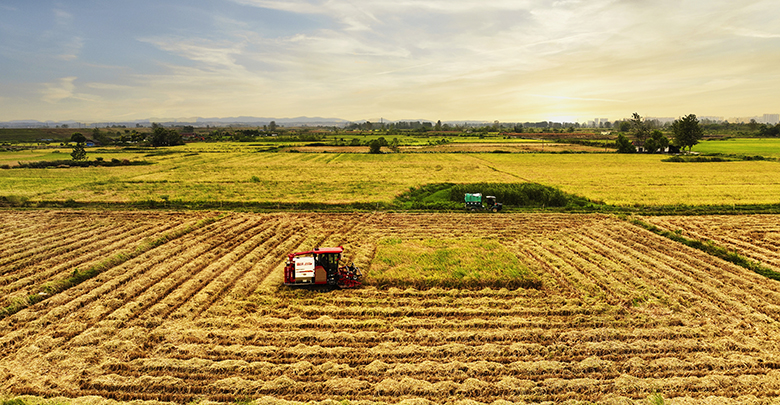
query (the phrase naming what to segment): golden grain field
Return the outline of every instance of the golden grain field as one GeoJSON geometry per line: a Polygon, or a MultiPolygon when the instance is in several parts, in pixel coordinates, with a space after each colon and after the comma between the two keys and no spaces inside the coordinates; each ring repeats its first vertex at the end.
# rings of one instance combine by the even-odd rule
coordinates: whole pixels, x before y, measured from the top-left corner
{"type": "MultiPolygon", "coordinates": [[[[101,267],[102,272],[92,278],[0,319],[0,391],[13,395],[82,397],[186,403],[197,401],[279,403],[334,400],[355,403],[530,403],[553,402],[644,403],[657,392],[670,403],[777,403],[780,388],[780,284],[706,254],[675,243],[616,218],[602,215],[524,214],[499,215],[366,213],[362,214],[284,213],[280,214],[45,211],[1,211],[0,216],[0,279],[5,309],[41,292],[78,269],[101,267]],[[285,254],[318,246],[344,245],[347,258],[371,274],[375,257],[383,254],[381,241],[389,237],[413,245],[431,239],[467,240],[466,246],[479,246],[473,238],[496,241],[540,280],[538,288],[429,289],[365,286],[359,289],[317,293],[280,287],[285,254]]],[[[760,216],[730,233],[719,217],[659,218],[659,226],[671,224],[704,235],[712,228],[747,249],[778,251],[779,216],[760,216]]]]}
{"type": "MultiPolygon", "coordinates": [[[[362,153],[283,153],[262,152],[247,145],[218,143],[214,144],[190,144],[153,153],[118,150],[108,153],[90,155],[90,159],[101,157],[108,161],[116,157],[150,163],[136,166],[33,169],[0,169],[0,201],[30,202],[127,203],[176,201],[193,206],[203,203],[272,203],[281,206],[294,206],[300,203],[335,204],[368,203],[388,203],[412,187],[435,183],[515,183],[536,182],[607,204],[622,206],[776,204],[780,193],[777,161],[756,161],[689,163],[663,162],[663,155],[600,153],[471,153],[472,149],[483,152],[543,145],[549,150],[552,146],[537,143],[453,144],[436,147],[460,153],[396,153],[377,155],[362,153]]],[[[0,152],[0,163],[21,160],[22,152],[0,152]]],[[[37,158],[43,160],[52,153],[37,158]]]]}

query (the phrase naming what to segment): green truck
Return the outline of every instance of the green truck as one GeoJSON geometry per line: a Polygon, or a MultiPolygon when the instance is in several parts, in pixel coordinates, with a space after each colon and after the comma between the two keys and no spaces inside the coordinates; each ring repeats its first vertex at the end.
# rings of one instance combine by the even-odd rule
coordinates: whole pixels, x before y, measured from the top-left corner
{"type": "Polygon", "coordinates": [[[495,213],[501,211],[503,204],[496,202],[496,196],[486,196],[485,201],[486,205],[481,202],[483,197],[481,193],[465,193],[465,209],[470,212],[483,211],[487,210],[487,211],[495,213]]]}

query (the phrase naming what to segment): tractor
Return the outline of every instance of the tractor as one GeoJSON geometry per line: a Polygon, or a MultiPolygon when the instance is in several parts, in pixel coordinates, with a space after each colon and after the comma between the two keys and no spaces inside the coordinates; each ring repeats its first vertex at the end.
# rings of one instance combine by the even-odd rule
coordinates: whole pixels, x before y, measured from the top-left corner
{"type": "Polygon", "coordinates": [[[343,267],[339,264],[344,247],[315,248],[310,251],[290,253],[284,269],[284,285],[295,287],[309,287],[318,289],[349,288],[360,286],[362,274],[359,268],[352,263],[343,267]]]}
{"type": "Polygon", "coordinates": [[[488,210],[487,211],[495,213],[501,211],[503,204],[496,202],[496,196],[486,196],[485,199],[486,205],[483,205],[482,200],[482,193],[465,193],[465,209],[472,212],[488,210]]]}

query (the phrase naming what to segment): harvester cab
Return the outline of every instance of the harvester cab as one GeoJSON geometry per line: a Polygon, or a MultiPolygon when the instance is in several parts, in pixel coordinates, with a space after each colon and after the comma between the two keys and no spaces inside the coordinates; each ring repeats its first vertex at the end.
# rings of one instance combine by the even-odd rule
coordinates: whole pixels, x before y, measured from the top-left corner
{"type": "Polygon", "coordinates": [[[486,196],[485,198],[487,206],[487,209],[492,212],[497,212],[501,210],[503,206],[503,204],[496,201],[496,197],[494,196],[486,196]]]}
{"type": "Polygon", "coordinates": [[[315,248],[314,250],[289,254],[284,271],[284,285],[297,287],[334,288],[352,288],[361,285],[360,280],[362,276],[360,269],[352,264],[342,266],[338,265],[344,248],[340,246],[331,248],[315,248]]]}
{"type": "Polygon", "coordinates": [[[491,212],[499,212],[502,208],[504,204],[496,202],[496,196],[486,196],[485,199],[487,206],[483,205],[482,200],[482,193],[465,193],[465,209],[472,212],[481,211],[487,210],[491,212]]]}

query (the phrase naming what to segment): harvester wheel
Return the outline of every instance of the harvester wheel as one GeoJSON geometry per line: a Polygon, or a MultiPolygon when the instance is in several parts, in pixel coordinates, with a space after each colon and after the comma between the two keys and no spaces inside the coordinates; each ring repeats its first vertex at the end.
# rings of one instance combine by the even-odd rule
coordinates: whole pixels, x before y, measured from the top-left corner
{"type": "Polygon", "coordinates": [[[498,208],[497,207],[493,207],[492,210],[493,213],[497,213],[498,212],[498,208]]]}

